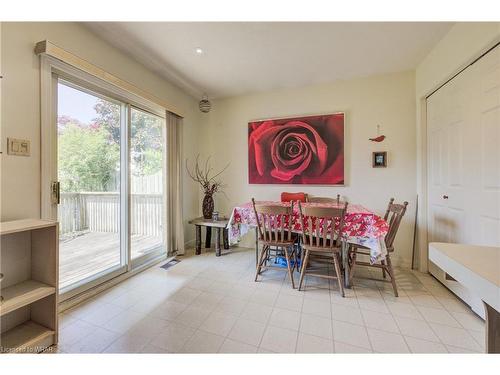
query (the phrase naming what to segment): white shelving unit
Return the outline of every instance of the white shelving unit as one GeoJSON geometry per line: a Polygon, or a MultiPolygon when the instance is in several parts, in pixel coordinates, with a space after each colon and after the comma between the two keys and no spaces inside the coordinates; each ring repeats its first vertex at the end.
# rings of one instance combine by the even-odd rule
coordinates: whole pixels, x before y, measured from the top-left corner
{"type": "Polygon", "coordinates": [[[0,273],[4,275],[0,285],[0,294],[3,298],[0,303],[0,353],[12,352],[33,353],[40,352],[52,345],[57,344],[58,336],[58,223],[52,221],[33,219],[27,219],[0,223],[0,273]]]}

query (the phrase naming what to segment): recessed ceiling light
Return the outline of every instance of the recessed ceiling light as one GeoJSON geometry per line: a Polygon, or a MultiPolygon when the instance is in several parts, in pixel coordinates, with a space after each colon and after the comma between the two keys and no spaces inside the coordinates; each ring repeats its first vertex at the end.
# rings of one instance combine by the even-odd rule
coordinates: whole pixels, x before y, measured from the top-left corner
{"type": "Polygon", "coordinates": [[[203,54],[203,50],[202,49],[198,47],[198,48],[195,49],[196,54],[200,55],[203,54]]]}

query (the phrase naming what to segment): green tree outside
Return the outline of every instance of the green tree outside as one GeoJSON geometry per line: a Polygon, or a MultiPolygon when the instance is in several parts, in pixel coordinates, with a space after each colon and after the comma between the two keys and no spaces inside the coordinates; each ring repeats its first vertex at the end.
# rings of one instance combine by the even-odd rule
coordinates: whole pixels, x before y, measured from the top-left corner
{"type": "MultiPolygon", "coordinates": [[[[109,191],[109,185],[116,176],[119,170],[120,150],[120,107],[112,102],[99,99],[94,108],[98,116],[89,124],[82,124],[78,120],[65,117],[59,117],[58,122],[59,136],[58,140],[59,156],[59,179],[61,183],[61,191],[66,192],[91,191],[109,191]]],[[[162,170],[163,164],[162,123],[159,118],[137,110],[132,110],[131,129],[130,128],[131,142],[130,148],[132,174],[136,176],[143,176],[155,174],[162,170]]]]}
{"type": "Polygon", "coordinates": [[[91,191],[107,191],[108,184],[113,178],[118,168],[120,155],[118,145],[109,141],[109,133],[107,129],[101,127],[97,128],[83,127],[70,123],[65,128],[59,138],[59,179],[61,183],[61,191],[66,192],[91,191]]]}

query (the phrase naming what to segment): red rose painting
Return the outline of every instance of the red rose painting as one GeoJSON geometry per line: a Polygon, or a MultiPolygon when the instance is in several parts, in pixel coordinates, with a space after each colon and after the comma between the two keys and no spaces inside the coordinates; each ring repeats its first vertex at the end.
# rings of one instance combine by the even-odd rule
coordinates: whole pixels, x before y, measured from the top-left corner
{"type": "Polygon", "coordinates": [[[250,122],[248,131],[249,153],[249,184],[311,184],[340,185],[344,184],[344,113],[302,117],[250,122]]]}

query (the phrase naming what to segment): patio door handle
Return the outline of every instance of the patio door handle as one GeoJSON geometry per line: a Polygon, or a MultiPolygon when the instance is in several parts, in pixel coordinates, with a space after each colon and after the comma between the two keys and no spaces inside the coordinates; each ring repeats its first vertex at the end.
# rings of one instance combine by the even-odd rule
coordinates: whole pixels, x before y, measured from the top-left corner
{"type": "Polygon", "coordinates": [[[52,203],[55,204],[60,204],[60,182],[58,181],[53,181],[51,187],[52,203]]]}

